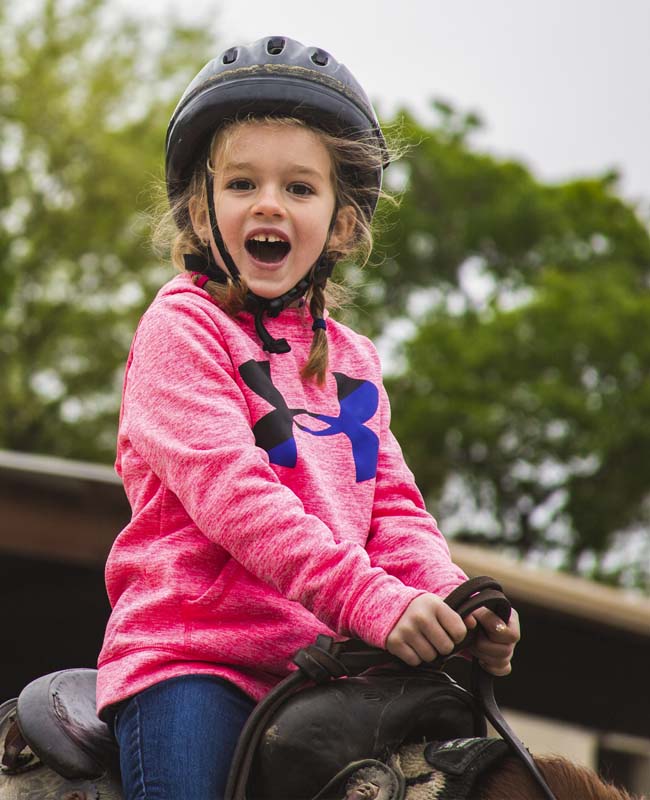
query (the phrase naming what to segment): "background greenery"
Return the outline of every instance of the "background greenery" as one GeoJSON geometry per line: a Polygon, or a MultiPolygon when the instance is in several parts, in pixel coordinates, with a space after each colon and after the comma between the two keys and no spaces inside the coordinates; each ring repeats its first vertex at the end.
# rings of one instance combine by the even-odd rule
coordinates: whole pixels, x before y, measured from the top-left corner
{"type": "MultiPolygon", "coordinates": [[[[650,235],[637,209],[618,195],[616,174],[604,174],[560,184],[541,183],[523,165],[479,152],[471,139],[481,120],[438,102],[436,125],[426,126],[404,113],[399,115],[410,153],[387,172],[388,185],[404,190],[400,209],[386,208],[373,262],[363,278],[358,304],[347,312],[348,320],[377,339],[386,355],[396,431],[429,504],[446,532],[470,541],[489,542],[539,561],[615,583],[650,588],[650,292],[650,235]]],[[[218,49],[206,26],[187,27],[170,18],[137,21],[109,16],[106,0],[38,0],[22,18],[0,5],[0,448],[112,462],[123,365],[136,322],[157,288],[173,272],[149,250],[146,214],[152,203],[151,185],[162,177],[163,137],[176,99],[193,74],[218,49]]]]}

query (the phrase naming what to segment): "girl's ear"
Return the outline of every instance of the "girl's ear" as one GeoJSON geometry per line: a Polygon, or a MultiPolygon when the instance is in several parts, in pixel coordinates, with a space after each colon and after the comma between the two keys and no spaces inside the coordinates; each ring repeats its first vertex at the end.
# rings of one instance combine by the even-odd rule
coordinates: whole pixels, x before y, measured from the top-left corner
{"type": "Polygon", "coordinates": [[[337,213],[335,222],[329,242],[330,249],[335,250],[344,250],[352,238],[356,227],[357,215],[355,209],[350,204],[340,209],[337,213]]]}
{"type": "Polygon", "coordinates": [[[193,229],[199,240],[205,243],[209,240],[209,232],[210,228],[208,211],[206,205],[199,196],[194,195],[189,202],[189,213],[193,229]]]}

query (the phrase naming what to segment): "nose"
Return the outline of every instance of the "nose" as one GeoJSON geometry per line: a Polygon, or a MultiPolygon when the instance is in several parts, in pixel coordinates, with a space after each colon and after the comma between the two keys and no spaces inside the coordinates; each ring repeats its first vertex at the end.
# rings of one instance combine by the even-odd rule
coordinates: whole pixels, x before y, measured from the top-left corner
{"type": "Polygon", "coordinates": [[[252,209],[252,213],[256,216],[265,217],[285,217],[285,208],[281,198],[281,188],[267,184],[260,187],[255,199],[252,209]]]}

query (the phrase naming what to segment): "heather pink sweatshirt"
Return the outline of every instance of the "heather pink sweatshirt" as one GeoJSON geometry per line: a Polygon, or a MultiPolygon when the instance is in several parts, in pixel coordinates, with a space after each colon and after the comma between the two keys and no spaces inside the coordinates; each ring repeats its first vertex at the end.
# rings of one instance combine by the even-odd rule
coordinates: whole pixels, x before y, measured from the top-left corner
{"type": "Polygon", "coordinates": [[[106,580],[112,611],[99,660],[98,705],[99,711],[161,680],[192,672],[225,677],[257,700],[290,671],[292,655],[320,634],[357,637],[380,647],[408,604],[425,590],[444,596],[466,578],[451,561],[446,544],[422,500],[389,427],[390,412],[376,352],[369,340],[329,319],[330,365],[324,389],[299,378],[312,339],[311,318],[304,309],[291,308],[266,323],[271,335],[288,339],[292,352],[272,355],[263,351],[249,313],[232,320],[184,273],[164,286],[139,323],[126,368],[116,464],[132,508],[132,520],[118,536],[107,561],[106,580]]]}

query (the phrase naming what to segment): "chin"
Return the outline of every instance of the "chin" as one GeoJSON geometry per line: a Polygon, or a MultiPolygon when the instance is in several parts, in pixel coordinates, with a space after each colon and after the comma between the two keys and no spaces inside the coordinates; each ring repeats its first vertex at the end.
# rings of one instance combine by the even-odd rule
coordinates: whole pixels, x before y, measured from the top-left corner
{"type": "Polygon", "coordinates": [[[269,300],[279,297],[292,288],[294,284],[283,284],[270,286],[268,283],[248,282],[247,280],[247,285],[250,291],[259,297],[269,300]]]}
{"type": "Polygon", "coordinates": [[[259,278],[259,274],[253,277],[244,275],[243,276],[250,291],[262,298],[270,300],[279,297],[293,288],[308,272],[301,274],[278,276],[278,275],[259,278]]]}

